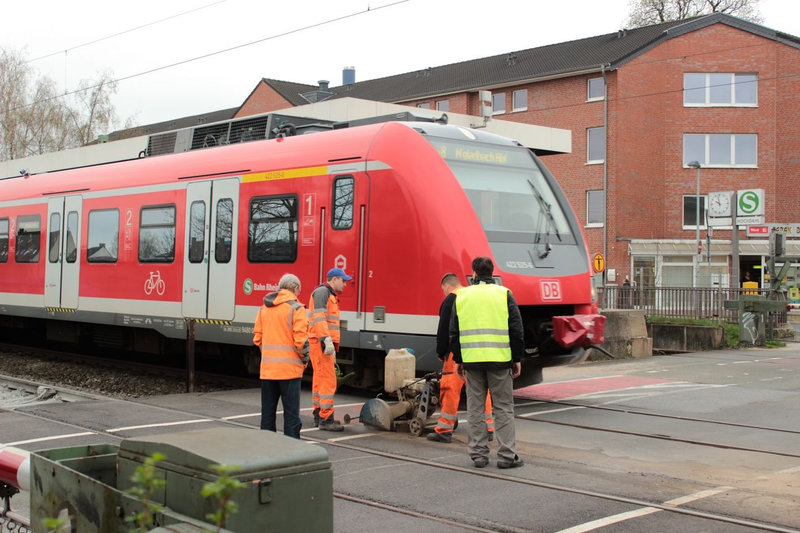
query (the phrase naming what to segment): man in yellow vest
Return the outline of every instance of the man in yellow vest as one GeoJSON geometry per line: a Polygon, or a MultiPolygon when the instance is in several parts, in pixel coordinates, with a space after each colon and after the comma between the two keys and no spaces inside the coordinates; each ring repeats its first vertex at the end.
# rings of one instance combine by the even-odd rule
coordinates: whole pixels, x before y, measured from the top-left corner
{"type": "Polygon", "coordinates": [[[296,300],[301,288],[300,280],[294,274],[286,274],[279,280],[279,291],[267,294],[255,320],[253,343],[261,349],[261,363],[260,367],[262,411],[260,429],[265,430],[276,431],[276,416],[278,399],[282,400],[284,415],[284,435],[299,439],[302,425],[299,414],[300,404],[301,378],[309,359],[308,318],[306,308],[296,300]]]}
{"type": "MultiPolygon", "coordinates": [[[[456,372],[456,365],[453,359],[450,347],[449,329],[452,311],[457,291],[463,288],[458,277],[455,273],[446,273],[441,280],[441,288],[445,296],[440,306],[437,334],[437,355],[443,363],[442,374],[440,381],[440,414],[437,425],[432,433],[427,436],[429,441],[448,443],[452,441],[452,434],[458,424],[458,409],[464,381],[456,372]]],[[[489,433],[489,440],[493,441],[494,421],[490,395],[487,394],[485,409],[485,420],[489,433]]]]}
{"type": "Polygon", "coordinates": [[[472,285],[461,289],[456,293],[450,327],[451,347],[457,367],[457,373],[466,379],[468,422],[468,454],[477,468],[484,468],[489,461],[488,435],[484,417],[484,408],[487,392],[491,392],[495,422],[495,437],[498,444],[497,459],[497,468],[512,468],[522,466],[524,461],[516,454],[515,429],[513,406],[513,379],[521,374],[521,361],[524,354],[524,332],[520,311],[510,291],[506,288],[496,284],[493,278],[493,263],[489,257],[476,257],[472,263],[473,276],[472,285]]]}

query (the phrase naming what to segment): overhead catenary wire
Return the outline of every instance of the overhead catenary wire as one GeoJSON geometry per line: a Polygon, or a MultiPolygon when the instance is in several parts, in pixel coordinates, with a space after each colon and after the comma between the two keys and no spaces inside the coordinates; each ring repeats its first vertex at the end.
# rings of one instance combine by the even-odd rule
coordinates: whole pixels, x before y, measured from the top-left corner
{"type": "Polygon", "coordinates": [[[397,0],[390,3],[375,7],[370,7],[340,16],[303,26],[283,32],[233,46],[157,67],[129,75],[65,92],[61,94],[39,100],[26,104],[10,108],[8,111],[16,111],[32,107],[38,104],[94,89],[108,83],[116,83],[168,69],[229,52],[257,44],[331,24],[390,7],[405,3],[411,0],[397,0]]]}
{"type": "Polygon", "coordinates": [[[218,0],[218,1],[186,11],[147,23],[125,30],[103,37],[102,37],[61,50],[56,51],[36,57],[25,62],[30,63],[37,61],[63,53],[67,53],[80,48],[88,46],[129,33],[148,27],[173,19],[196,12],[221,3],[227,2],[229,0],[218,0]]]}

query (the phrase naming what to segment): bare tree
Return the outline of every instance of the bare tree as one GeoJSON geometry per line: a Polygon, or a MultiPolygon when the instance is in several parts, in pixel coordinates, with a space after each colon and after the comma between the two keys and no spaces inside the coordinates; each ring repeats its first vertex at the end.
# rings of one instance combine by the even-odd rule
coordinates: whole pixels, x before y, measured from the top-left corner
{"type": "Polygon", "coordinates": [[[0,149],[0,161],[14,159],[82,146],[94,141],[99,134],[109,131],[117,120],[111,98],[116,92],[116,84],[110,72],[101,73],[96,80],[82,80],[76,90],[66,94],[60,94],[54,81],[44,76],[37,77],[20,53],[0,49],[0,149]]]}
{"type": "Polygon", "coordinates": [[[758,8],[759,0],[629,0],[630,11],[627,26],[632,28],[671,21],[682,20],[702,15],[714,13],[724,13],[753,22],[760,23],[763,19],[758,8]]]}

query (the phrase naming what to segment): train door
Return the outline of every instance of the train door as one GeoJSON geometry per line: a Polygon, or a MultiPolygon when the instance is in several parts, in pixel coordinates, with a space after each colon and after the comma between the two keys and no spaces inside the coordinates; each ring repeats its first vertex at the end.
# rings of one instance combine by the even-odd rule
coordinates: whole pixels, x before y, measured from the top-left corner
{"type": "Polygon", "coordinates": [[[322,239],[323,249],[321,254],[322,260],[320,271],[322,280],[330,268],[337,267],[344,269],[346,273],[354,278],[339,297],[344,318],[345,312],[356,312],[356,323],[349,319],[348,330],[362,330],[365,322],[364,313],[364,304],[367,273],[365,273],[366,214],[368,195],[368,180],[366,176],[354,174],[342,174],[331,176],[331,194],[330,213],[324,215],[327,220],[323,222],[324,234],[322,239]]]}
{"type": "Polygon", "coordinates": [[[82,198],[78,195],[68,197],[50,198],[48,202],[48,241],[45,274],[45,306],[72,309],[77,309],[78,303],[80,261],[77,254],[80,248],[80,223],[82,198]]]}
{"type": "Polygon", "coordinates": [[[239,182],[237,178],[193,183],[187,186],[186,215],[186,250],[184,262],[184,285],[182,311],[185,317],[230,320],[234,318],[235,296],[235,268],[237,228],[234,222],[237,211],[239,182]]]}

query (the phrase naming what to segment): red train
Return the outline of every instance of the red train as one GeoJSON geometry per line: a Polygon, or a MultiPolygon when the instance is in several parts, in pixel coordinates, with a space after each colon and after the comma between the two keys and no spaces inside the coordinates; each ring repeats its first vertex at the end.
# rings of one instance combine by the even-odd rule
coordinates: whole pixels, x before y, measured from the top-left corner
{"type": "Polygon", "coordinates": [[[500,282],[512,290],[523,313],[528,354],[518,386],[540,382],[542,367],[581,361],[589,344],[602,341],[603,317],[597,315],[587,250],[580,226],[555,180],[532,152],[513,141],[478,130],[433,123],[388,122],[40,174],[0,179],[0,328],[23,328],[50,340],[173,355],[183,353],[189,318],[194,320],[198,353],[256,370],[259,356],[251,345],[252,323],[264,295],[286,271],[300,276],[305,299],[331,266],[339,266],[355,277],[342,294],[342,348],[338,361],[343,372],[355,372],[355,386],[378,387],[383,379],[383,359],[388,348],[413,347],[421,373],[439,368],[434,349],[442,273],[457,272],[466,284],[473,256],[492,256],[500,282]]]}

